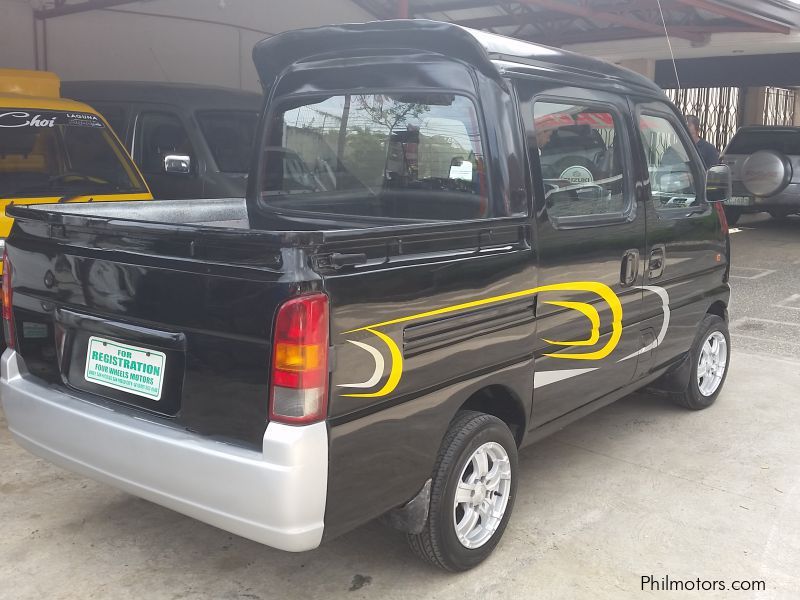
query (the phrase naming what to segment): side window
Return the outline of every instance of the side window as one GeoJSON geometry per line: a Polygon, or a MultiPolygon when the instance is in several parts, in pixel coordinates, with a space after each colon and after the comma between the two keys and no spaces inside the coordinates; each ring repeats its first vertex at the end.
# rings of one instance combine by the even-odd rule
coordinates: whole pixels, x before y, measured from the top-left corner
{"type": "Polygon", "coordinates": [[[695,178],[692,166],[691,155],[687,148],[685,140],[681,137],[671,119],[653,114],[640,113],[639,118],[639,129],[646,156],[653,199],[657,210],[676,208],[680,209],[698,204],[699,200],[695,178]]]}
{"type": "Polygon", "coordinates": [[[156,112],[147,112],[142,114],[140,122],[140,142],[141,168],[144,174],[164,173],[164,157],[170,154],[194,156],[188,134],[178,117],[170,113],[156,112]]]}
{"type": "Polygon", "coordinates": [[[534,104],[534,128],[546,194],[546,203],[548,214],[557,219],[563,217],[583,217],[624,213],[628,206],[623,175],[623,149],[620,139],[622,135],[618,117],[609,108],[550,101],[539,101],[534,104]]]}

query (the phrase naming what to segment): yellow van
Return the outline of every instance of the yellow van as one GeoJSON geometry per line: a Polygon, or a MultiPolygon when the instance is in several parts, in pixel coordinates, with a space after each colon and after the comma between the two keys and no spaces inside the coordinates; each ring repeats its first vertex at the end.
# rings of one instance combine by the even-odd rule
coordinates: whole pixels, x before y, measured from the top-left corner
{"type": "Polygon", "coordinates": [[[13,220],[5,215],[5,207],[11,204],[106,201],[151,200],[152,196],[141,174],[103,117],[88,105],[60,98],[60,80],[54,73],[0,68],[0,253],[11,228],[13,220]]]}

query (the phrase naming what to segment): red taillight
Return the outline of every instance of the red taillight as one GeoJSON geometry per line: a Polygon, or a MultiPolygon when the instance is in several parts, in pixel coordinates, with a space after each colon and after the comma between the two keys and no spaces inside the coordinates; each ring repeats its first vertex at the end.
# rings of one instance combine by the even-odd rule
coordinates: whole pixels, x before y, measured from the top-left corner
{"type": "Polygon", "coordinates": [[[12,310],[13,301],[12,286],[12,280],[13,268],[5,250],[2,257],[3,263],[2,288],[2,314],[4,326],[4,332],[6,344],[9,348],[15,348],[15,334],[12,310]]]}
{"type": "Polygon", "coordinates": [[[329,327],[328,298],[323,294],[313,294],[290,299],[279,308],[274,328],[269,415],[270,420],[290,424],[308,424],[323,420],[327,412],[328,380],[328,331],[329,327]]]}

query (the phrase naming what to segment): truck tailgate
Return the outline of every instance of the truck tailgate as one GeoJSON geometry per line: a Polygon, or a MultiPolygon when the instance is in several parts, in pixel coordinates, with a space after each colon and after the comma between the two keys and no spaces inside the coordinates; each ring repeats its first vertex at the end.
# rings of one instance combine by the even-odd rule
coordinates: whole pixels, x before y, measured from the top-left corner
{"type": "MultiPolygon", "coordinates": [[[[303,255],[309,249],[281,234],[115,218],[116,213],[104,208],[101,216],[57,209],[16,207],[9,210],[17,220],[6,248],[13,271],[13,313],[16,347],[32,374],[87,400],[119,410],[132,411],[209,437],[260,448],[267,420],[271,328],[276,309],[286,298],[319,284],[319,276],[311,272],[303,255]]],[[[146,207],[139,207],[141,218],[148,218],[146,207]]]]}

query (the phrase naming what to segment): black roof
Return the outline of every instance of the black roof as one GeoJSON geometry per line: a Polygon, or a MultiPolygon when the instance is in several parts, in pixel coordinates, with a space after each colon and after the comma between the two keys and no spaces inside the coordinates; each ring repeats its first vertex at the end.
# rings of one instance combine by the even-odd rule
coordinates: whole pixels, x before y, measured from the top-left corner
{"type": "Polygon", "coordinates": [[[737,131],[737,134],[741,132],[754,131],[786,131],[793,132],[800,131],[800,126],[782,125],[749,125],[740,127],[737,131]]]}
{"type": "Polygon", "coordinates": [[[181,83],[131,81],[98,81],[70,81],[61,83],[61,95],[66,98],[77,99],[88,103],[97,102],[149,102],[184,106],[191,110],[227,108],[227,109],[260,111],[262,103],[262,94],[229,88],[181,83]]]}
{"type": "Polygon", "coordinates": [[[499,72],[492,60],[502,60],[528,67],[556,67],[561,73],[642,90],[661,95],[662,91],[654,82],[634,72],[603,61],[567,51],[443,22],[415,19],[411,20],[389,20],[358,24],[337,25],[290,31],[275,35],[258,43],[253,50],[253,58],[265,89],[287,66],[304,59],[358,49],[405,49],[426,51],[454,57],[471,64],[488,75],[499,79],[499,72]]]}

